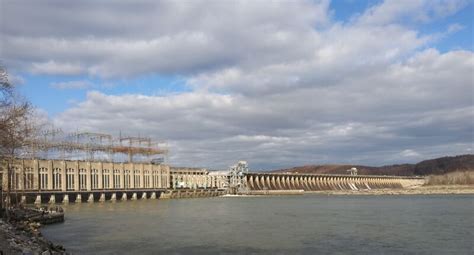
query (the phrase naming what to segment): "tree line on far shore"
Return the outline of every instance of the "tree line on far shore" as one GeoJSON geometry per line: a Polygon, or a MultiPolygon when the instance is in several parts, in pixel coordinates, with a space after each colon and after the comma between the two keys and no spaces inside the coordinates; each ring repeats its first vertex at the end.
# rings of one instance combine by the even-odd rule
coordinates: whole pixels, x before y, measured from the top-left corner
{"type": "Polygon", "coordinates": [[[379,166],[347,165],[339,165],[335,164],[327,165],[310,165],[272,171],[275,172],[290,172],[307,173],[330,174],[347,174],[347,169],[354,167],[358,169],[358,174],[367,175],[384,175],[407,176],[418,176],[441,175],[447,174],[453,172],[474,172],[474,155],[470,154],[465,155],[449,156],[426,160],[413,164],[403,164],[379,166]]]}

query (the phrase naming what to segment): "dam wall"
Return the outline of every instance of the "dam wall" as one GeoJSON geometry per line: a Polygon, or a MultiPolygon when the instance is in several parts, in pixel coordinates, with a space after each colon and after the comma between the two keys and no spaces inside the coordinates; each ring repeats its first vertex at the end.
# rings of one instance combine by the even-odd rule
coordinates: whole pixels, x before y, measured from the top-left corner
{"type": "Polygon", "coordinates": [[[187,168],[176,168],[163,164],[141,163],[123,163],[92,161],[68,160],[16,159],[10,165],[5,161],[0,161],[0,183],[4,195],[9,190],[11,194],[9,198],[13,202],[36,203],[63,203],[109,201],[167,198],[180,198],[211,197],[225,194],[226,176],[210,174],[207,169],[187,168]]]}
{"type": "Polygon", "coordinates": [[[21,160],[15,160],[10,166],[10,183],[8,183],[7,163],[3,161],[0,167],[3,188],[10,187],[10,191],[85,191],[108,190],[116,190],[121,189],[125,190],[144,189],[166,189],[170,187],[169,166],[165,165],[157,165],[149,163],[119,163],[64,160],[40,160],[36,159],[30,160],[23,159],[21,160]]]}
{"type": "Polygon", "coordinates": [[[335,175],[313,174],[274,173],[249,173],[245,175],[246,177],[246,186],[250,191],[267,190],[297,190],[312,191],[335,190],[360,190],[383,189],[387,188],[398,189],[422,185],[424,182],[424,178],[418,177],[384,176],[360,175],[335,175]]]}
{"type": "Polygon", "coordinates": [[[170,172],[170,178],[171,182],[170,187],[173,189],[193,189],[197,190],[204,189],[223,189],[226,187],[227,179],[226,175],[215,175],[214,172],[211,172],[206,169],[202,168],[193,168],[175,167],[171,167],[170,172]]]}
{"type": "Polygon", "coordinates": [[[399,189],[419,186],[424,183],[424,178],[415,177],[361,175],[339,175],[315,174],[248,172],[240,174],[237,183],[231,173],[212,171],[200,168],[188,168],[170,167],[164,164],[140,163],[121,163],[90,161],[68,160],[17,159],[9,164],[5,161],[0,161],[0,183],[4,195],[9,191],[10,195],[7,199],[13,202],[36,203],[57,203],[86,202],[170,198],[186,198],[211,197],[242,190],[257,194],[263,193],[268,194],[278,191],[283,194],[305,191],[394,189],[399,189]]]}
{"type": "Polygon", "coordinates": [[[170,188],[170,171],[169,166],[161,164],[141,163],[121,163],[90,161],[65,160],[17,159],[9,165],[3,160],[0,165],[0,181],[4,193],[9,190],[12,195],[10,199],[20,200],[26,202],[42,203],[46,202],[53,203],[83,202],[87,201],[92,202],[97,201],[159,198],[162,192],[170,188]]]}

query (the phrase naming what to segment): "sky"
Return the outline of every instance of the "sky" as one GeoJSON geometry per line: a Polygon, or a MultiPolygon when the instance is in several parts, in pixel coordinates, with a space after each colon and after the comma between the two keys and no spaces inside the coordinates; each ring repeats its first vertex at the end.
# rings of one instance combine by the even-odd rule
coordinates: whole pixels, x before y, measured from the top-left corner
{"type": "Polygon", "coordinates": [[[251,169],[266,170],[304,165],[333,163],[379,165],[416,162],[426,159],[449,155],[472,154],[474,139],[474,2],[467,0],[340,0],[220,1],[214,0],[192,1],[118,1],[0,0],[0,61],[8,70],[10,80],[37,109],[38,114],[66,132],[79,130],[83,131],[148,136],[168,143],[170,165],[224,169],[240,160],[247,160],[251,169]]]}

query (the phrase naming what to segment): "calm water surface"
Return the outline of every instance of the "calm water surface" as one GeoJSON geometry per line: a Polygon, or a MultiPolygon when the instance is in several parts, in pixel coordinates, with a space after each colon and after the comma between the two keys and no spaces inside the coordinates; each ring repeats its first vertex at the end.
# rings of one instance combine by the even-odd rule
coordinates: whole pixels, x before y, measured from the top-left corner
{"type": "Polygon", "coordinates": [[[67,249],[75,254],[474,254],[474,195],[414,196],[341,196],[305,195],[286,197],[208,198],[194,199],[130,201],[113,203],[73,204],[66,207],[66,223],[45,227],[43,231],[44,235],[53,241],[64,245],[67,249]]]}

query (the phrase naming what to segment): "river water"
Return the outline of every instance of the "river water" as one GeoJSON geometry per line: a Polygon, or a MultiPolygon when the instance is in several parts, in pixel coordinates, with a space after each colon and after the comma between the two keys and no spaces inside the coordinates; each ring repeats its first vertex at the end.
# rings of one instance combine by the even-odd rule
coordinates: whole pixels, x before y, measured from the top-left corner
{"type": "Polygon", "coordinates": [[[42,231],[47,238],[66,247],[68,251],[78,254],[474,254],[474,195],[384,196],[346,196],[305,195],[301,196],[181,199],[132,201],[111,203],[73,204],[66,206],[66,223],[45,227],[42,231]]]}

